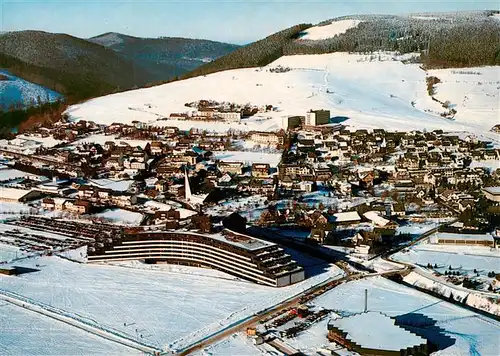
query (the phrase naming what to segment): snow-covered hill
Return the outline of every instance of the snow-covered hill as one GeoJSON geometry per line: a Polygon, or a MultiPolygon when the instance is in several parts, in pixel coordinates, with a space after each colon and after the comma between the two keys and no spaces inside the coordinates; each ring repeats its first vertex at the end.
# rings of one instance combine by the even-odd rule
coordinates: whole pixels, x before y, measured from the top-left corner
{"type": "Polygon", "coordinates": [[[135,120],[162,125],[177,126],[184,130],[193,127],[210,130],[224,131],[229,129],[246,130],[276,130],[283,127],[283,118],[292,115],[303,115],[308,109],[330,109],[332,117],[343,118],[335,120],[354,127],[405,130],[417,129],[473,132],[500,141],[499,135],[488,131],[499,122],[499,109],[500,67],[469,68],[462,70],[434,70],[428,73],[421,69],[418,64],[405,64],[401,61],[412,55],[398,56],[391,53],[378,53],[370,55],[336,53],[332,54],[285,56],[265,67],[231,70],[154,87],[114,94],[69,107],[68,114],[75,119],[84,119],[106,124],[117,122],[130,123],[135,120]],[[167,120],[157,120],[168,117],[170,113],[189,111],[183,104],[201,99],[209,99],[234,102],[239,104],[274,105],[279,110],[260,114],[239,124],[167,120]],[[437,76],[443,82],[435,86],[435,97],[441,101],[448,101],[457,111],[454,120],[443,118],[439,114],[445,111],[441,104],[431,99],[427,92],[426,77],[430,75],[437,76]],[[292,69],[283,73],[274,73],[269,70],[278,66],[292,69]]]}
{"type": "Polygon", "coordinates": [[[316,26],[310,28],[302,33],[300,38],[306,40],[320,40],[330,38],[345,33],[348,29],[356,27],[362,20],[350,19],[348,20],[338,20],[326,25],[316,26]]]}
{"type": "Polygon", "coordinates": [[[0,105],[7,109],[13,105],[29,106],[38,104],[38,100],[42,103],[55,101],[63,97],[60,94],[42,86],[32,83],[12,75],[6,71],[0,69],[0,75],[8,80],[0,80],[0,105]]]}

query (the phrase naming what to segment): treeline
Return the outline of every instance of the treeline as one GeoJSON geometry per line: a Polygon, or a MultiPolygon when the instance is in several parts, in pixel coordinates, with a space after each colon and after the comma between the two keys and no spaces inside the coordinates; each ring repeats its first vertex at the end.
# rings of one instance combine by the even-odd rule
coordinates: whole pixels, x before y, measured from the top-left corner
{"type": "Polygon", "coordinates": [[[443,14],[424,14],[420,16],[371,15],[347,16],[330,21],[325,21],[319,25],[327,25],[336,20],[355,19],[362,21],[355,27],[348,30],[343,34],[325,40],[300,40],[301,33],[311,27],[310,23],[294,26],[239,49],[174,80],[184,79],[230,69],[264,66],[284,55],[313,54],[321,54],[339,52],[369,53],[379,51],[396,51],[402,53],[422,53],[421,59],[427,66],[454,67],[493,65],[500,65],[500,21],[491,17],[495,11],[483,11],[443,14]]]}
{"type": "Polygon", "coordinates": [[[284,48],[295,39],[299,37],[299,33],[312,26],[311,24],[299,24],[276,33],[246,46],[240,48],[216,60],[201,66],[193,71],[181,76],[180,79],[184,79],[231,69],[255,67],[264,66],[274,61],[284,55],[284,48]]]}
{"type": "Polygon", "coordinates": [[[68,72],[63,69],[56,69],[41,67],[26,63],[18,59],[0,52],[0,68],[5,69],[14,75],[29,81],[43,86],[59,93],[65,96],[68,102],[77,102],[89,98],[103,95],[118,91],[121,89],[119,85],[110,84],[105,82],[100,78],[89,73],[85,74],[68,72]]]}
{"type": "Polygon", "coordinates": [[[13,133],[13,128],[15,128],[29,120],[34,121],[30,124],[36,124],[35,120],[39,123],[51,117],[58,118],[67,106],[63,101],[58,101],[54,102],[42,103],[41,105],[24,108],[18,105],[12,106],[8,109],[0,107],[0,138],[2,139],[11,137],[13,133]]]}
{"type": "Polygon", "coordinates": [[[444,29],[432,35],[429,45],[429,50],[427,54],[422,57],[425,63],[433,67],[466,67],[486,65],[500,65],[500,25],[493,23],[485,23],[481,26],[474,26],[470,24],[462,24],[450,29],[444,29]]]}
{"type": "Polygon", "coordinates": [[[500,21],[489,16],[494,12],[483,12],[479,13],[452,15],[445,15],[442,19],[438,13],[435,20],[422,19],[417,17],[385,16],[364,16],[348,17],[363,21],[357,27],[347,30],[344,34],[323,40],[300,40],[287,43],[283,51],[285,55],[308,54],[320,54],[336,52],[350,52],[367,53],[377,51],[397,51],[401,53],[421,52],[423,61],[430,66],[455,67],[489,65],[495,65],[500,64],[500,21]]]}

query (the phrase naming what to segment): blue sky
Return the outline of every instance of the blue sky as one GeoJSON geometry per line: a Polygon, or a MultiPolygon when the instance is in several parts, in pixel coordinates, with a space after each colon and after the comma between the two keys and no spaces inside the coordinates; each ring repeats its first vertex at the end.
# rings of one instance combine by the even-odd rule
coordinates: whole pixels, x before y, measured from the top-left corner
{"type": "Polygon", "coordinates": [[[259,39],[284,28],[300,23],[315,23],[338,16],[351,14],[374,13],[393,14],[415,12],[476,10],[481,9],[499,9],[498,1],[445,0],[427,1],[412,0],[366,1],[353,0],[349,1],[327,0],[278,1],[274,0],[261,1],[243,0],[182,0],[176,1],[166,0],[146,1],[134,0],[108,0],[100,1],[50,0],[42,1],[24,0],[14,1],[0,0],[0,30],[5,31],[32,29],[63,33],[86,38],[106,32],[116,32],[145,37],[171,36],[209,39],[241,44],[259,39]]]}

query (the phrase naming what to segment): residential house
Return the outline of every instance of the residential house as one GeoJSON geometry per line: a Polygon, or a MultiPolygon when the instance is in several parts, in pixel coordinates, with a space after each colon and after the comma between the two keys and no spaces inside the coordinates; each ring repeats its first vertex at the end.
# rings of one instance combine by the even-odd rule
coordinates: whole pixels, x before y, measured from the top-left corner
{"type": "Polygon", "coordinates": [[[252,165],[252,176],[258,178],[268,178],[269,176],[270,169],[270,165],[266,163],[255,163],[253,164],[252,165]]]}
{"type": "Polygon", "coordinates": [[[243,169],[244,165],[243,162],[233,161],[220,161],[217,163],[217,167],[221,173],[229,173],[237,175],[241,175],[243,173],[243,169]]]}

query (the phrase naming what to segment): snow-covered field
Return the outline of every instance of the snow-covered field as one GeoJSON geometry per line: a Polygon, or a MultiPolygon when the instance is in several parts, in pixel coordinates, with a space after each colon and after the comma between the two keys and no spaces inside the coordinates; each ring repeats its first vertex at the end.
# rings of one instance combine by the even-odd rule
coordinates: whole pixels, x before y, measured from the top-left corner
{"type": "Polygon", "coordinates": [[[101,338],[63,323],[41,315],[35,312],[26,310],[18,306],[2,301],[0,305],[0,354],[4,356],[31,356],[52,355],[93,356],[108,355],[112,356],[133,355],[141,355],[139,351],[101,338]]]}
{"type": "MultiPolygon", "coordinates": [[[[443,102],[449,101],[452,108],[458,110],[454,120],[466,126],[488,125],[490,128],[499,123],[500,97],[500,67],[482,67],[478,68],[451,69],[431,70],[428,74],[437,77],[443,82],[436,85],[435,93],[434,97],[443,102]]],[[[444,111],[439,103],[434,102],[437,106],[439,112],[444,111]]]]}
{"type": "Polygon", "coordinates": [[[281,157],[281,153],[263,153],[259,152],[237,151],[218,151],[214,153],[215,158],[224,161],[239,161],[250,164],[255,163],[269,163],[271,167],[276,167],[280,161],[281,157]]]}
{"type": "Polygon", "coordinates": [[[455,121],[438,116],[445,109],[429,97],[426,88],[426,73],[416,64],[404,64],[398,60],[404,57],[386,53],[369,55],[338,53],[333,54],[284,56],[265,67],[231,70],[149,88],[129,91],[98,98],[70,107],[67,112],[73,119],[85,119],[104,124],[115,122],[130,123],[134,120],[164,125],[171,125],[186,129],[193,127],[216,131],[225,131],[230,128],[238,130],[275,130],[283,127],[283,117],[290,115],[303,115],[309,109],[330,109],[332,117],[340,116],[349,118],[342,123],[356,127],[398,130],[424,129],[429,130],[462,131],[484,135],[499,142],[499,135],[488,131],[498,122],[498,79],[499,67],[483,67],[466,69],[480,74],[470,75],[450,69],[430,71],[432,75],[439,77],[443,82],[436,85],[436,96],[441,100],[449,100],[458,110],[455,121]],[[168,117],[170,113],[187,111],[184,103],[202,99],[234,102],[241,104],[250,103],[261,106],[272,104],[279,109],[238,123],[209,122],[165,120],[157,121],[161,117],[168,117]],[[268,70],[279,65],[293,69],[284,73],[273,73],[268,70]]]}
{"type": "Polygon", "coordinates": [[[21,257],[26,254],[17,247],[13,246],[0,243],[0,263],[7,262],[17,258],[21,257]]]}
{"type": "Polygon", "coordinates": [[[431,265],[437,264],[438,268],[434,268],[442,274],[451,266],[454,271],[459,270],[462,275],[466,275],[473,276],[477,273],[484,275],[491,271],[500,271],[500,250],[486,247],[476,246],[459,246],[437,245],[426,243],[420,243],[393,255],[392,260],[423,266],[425,267],[429,262],[431,265]]]}
{"type": "Polygon", "coordinates": [[[14,169],[0,169],[0,181],[13,180],[11,179],[21,178],[27,175],[25,172],[14,169]]]}
{"type": "Polygon", "coordinates": [[[358,20],[350,19],[352,20],[342,20],[334,21],[330,24],[321,26],[315,26],[308,29],[301,33],[300,38],[306,40],[321,40],[331,38],[341,34],[345,33],[348,29],[357,27],[362,21],[358,20]]]}
{"type": "MultiPolygon", "coordinates": [[[[437,321],[435,326],[443,329],[444,334],[456,340],[453,345],[437,353],[439,355],[498,355],[498,345],[497,341],[500,337],[500,323],[488,318],[482,317],[472,312],[409,288],[404,287],[381,277],[373,277],[344,284],[335,288],[314,300],[315,306],[333,309],[340,315],[347,315],[362,312],[364,308],[364,290],[368,288],[368,310],[373,311],[379,311],[390,316],[396,316],[413,313],[418,314],[423,314],[437,321]]],[[[285,341],[308,355],[315,355],[317,348],[330,345],[326,338],[328,317],[291,340],[290,338],[285,341]]]]}
{"type": "Polygon", "coordinates": [[[139,213],[126,210],[122,209],[108,209],[100,213],[93,215],[93,217],[97,218],[101,218],[110,222],[123,225],[138,225],[142,221],[143,215],[139,213]]]}
{"type": "Polygon", "coordinates": [[[222,341],[209,346],[193,354],[197,356],[248,356],[269,355],[270,353],[265,352],[261,351],[253,344],[253,340],[247,337],[243,334],[234,334],[222,341]]]}
{"type": "Polygon", "coordinates": [[[337,267],[333,266],[299,284],[279,289],[259,286],[252,283],[186,274],[125,268],[113,266],[79,264],[53,257],[45,257],[23,260],[15,265],[29,267],[38,264],[42,266],[40,272],[24,274],[15,278],[0,276],[2,288],[10,291],[94,321],[107,328],[117,329],[133,338],[137,338],[135,328],[144,337],[140,340],[150,344],[163,347],[180,348],[210,333],[289,297],[334,275],[341,277],[343,274],[337,267]]]}

